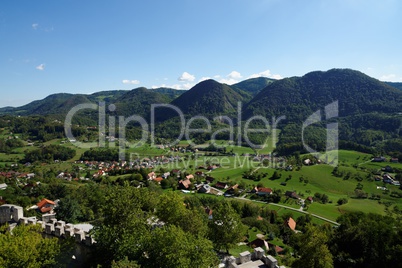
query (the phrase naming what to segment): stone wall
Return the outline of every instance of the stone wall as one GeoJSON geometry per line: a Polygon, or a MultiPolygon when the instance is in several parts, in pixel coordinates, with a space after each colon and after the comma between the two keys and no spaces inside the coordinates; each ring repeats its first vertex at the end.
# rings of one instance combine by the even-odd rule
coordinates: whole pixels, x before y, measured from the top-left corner
{"type": "Polygon", "coordinates": [[[16,222],[18,224],[31,225],[35,225],[37,224],[41,226],[44,233],[48,235],[52,235],[58,237],[75,237],[76,242],[85,244],[89,246],[95,243],[95,241],[91,235],[87,232],[80,228],[76,228],[73,224],[67,223],[67,224],[63,221],[59,221],[54,217],[44,217],[43,220],[37,220],[36,217],[23,217],[23,208],[19,206],[8,204],[0,206],[0,224],[10,223],[14,223],[13,225],[14,227],[16,222]]]}
{"type": "Polygon", "coordinates": [[[0,207],[0,224],[4,224],[11,221],[18,222],[23,215],[23,209],[22,207],[10,204],[5,204],[1,206],[0,207]]]}
{"type": "MultiPolygon", "coordinates": [[[[226,259],[225,266],[227,268],[235,268],[242,267],[243,264],[250,264],[246,267],[252,267],[250,263],[260,261],[270,268],[279,268],[277,260],[272,256],[270,255],[265,255],[265,251],[260,247],[255,248],[255,249],[253,253],[251,253],[247,251],[240,253],[240,257],[236,258],[232,256],[226,259]]],[[[260,267],[257,264],[256,265],[256,267],[260,267]]]]}

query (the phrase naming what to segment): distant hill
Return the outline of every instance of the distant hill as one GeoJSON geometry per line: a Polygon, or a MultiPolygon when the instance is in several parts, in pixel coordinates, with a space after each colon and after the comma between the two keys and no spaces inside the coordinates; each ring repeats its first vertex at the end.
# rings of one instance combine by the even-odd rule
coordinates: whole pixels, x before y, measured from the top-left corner
{"type": "Polygon", "coordinates": [[[236,110],[238,100],[241,101],[245,98],[241,94],[226,84],[222,84],[214,80],[210,79],[199,83],[189,90],[174,100],[173,100],[171,104],[176,106],[181,109],[182,112],[187,115],[226,115],[233,114],[236,110]]]}
{"type": "Polygon", "coordinates": [[[96,92],[92,94],[88,95],[88,97],[91,101],[96,102],[103,101],[112,103],[113,102],[127,92],[127,90],[110,90],[108,91],[104,91],[96,92]]]}
{"type": "Polygon", "coordinates": [[[376,112],[381,113],[395,113],[402,112],[402,92],[376,79],[370,77],[360,72],[348,69],[333,69],[326,72],[317,71],[309,73],[301,77],[297,77],[287,78],[273,82],[266,87],[249,102],[244,109],[246,116],[258,115],[271,116],[275,116],[286,115],[291,121],[305,120],[310,114],[334,101],[339,101],[339,116],[343,117],[345,116],[376,112]]]}
{"type": "Polygon", "coordinates": [[[180,90],[169,88],[163,87],[159,87],[161,88],[150,89],[150,91],[162,94],[168,97],[172,100],[178,97],[187,91],[188,90],[180,90]]]}
{"type": "Polygon", "coordinates": [[[168,103],[172,100],[168,96],[161,93],[155,92],[154,90],[150,90],[144,87],[140,87],[127,92],[122,95],[113,102],[116,106],[116,114],[125,116],[138,115],[145,117],[149,115],[151,107],[151,104],[164,103],[168,103]]]}
{"type": "Polygon", "coordinates": [[[383,82],[391,86],[400,90],[402,90],[402,82],[383,82]]]}
{"type": "MultiPolygon", "coordinates": [[[[339,115],[330,121],[339,123],[339,148],[357,150],[375,154],[374,149],[382,151],[398,150],[400,137],[402,102],[402,91],[387,84],[357,71],[346,69],[333,69],[325,72],[318,71],[309,73],[301,77],[287,78],[271,83],[258,94],[245,106],[243,118],[247,118],[253,115],[261,115],[267,118],[278,117],[283,115],[287,118],[281,121],[279,127],[281,131],[276,150],[279,154],[286,155],[296,151],[305,152],[302,142],[302,123],[306,121],[309,116],[320,109],[322,121],[326,119],[323,108],[334,101],[338,101],[339,109],[339,115]]],[[[313,124],[304,130],[304,141],[316,150],[326,150],[326,122],[313,124]]]]}
{"type": "Polygon", "coordinates": [[[141,110],[146,102],[167,103],[181,95],[186,90],[177,90],[169,88],[163,88],[151,89],[141,88],[141,90],[134,89],[130,91],[126,90],[114,90],[97,92],[92,94],[79,94],[61,93],[53,94],[41,100],[37,100],[25,105],[18,107],[6,107],[0,108],[0,114],[31,115],[58,115],[63,116],[73,107],[78,104],[85,103],[94,103],[105,102],[108,104],[116,104],[121,110],[127,113],[121,114],[126,116],[132,114],[132,112],[143,114],[145,113],[141,110]]]}
{"type": "Polygon", "coordinates": [[[40,115],[59,114],[63,114],[68,112],[71,108],[80,103],[84,103],[91,102],[86,95],[62,93],[53,94],[41,100],[34,101],[26,105],[20,107],[14,108],[8,107],[4,110],[0,108],[0,113],[9,113],[21,115],[40,115]]]}
{"type": "Polygon", "coordinates": [[[178,90],[164,87],[153,89],[113,90],[97,92],[92,94],[75,94],[63,93],[53,94],[41,100],[37,100],[19,107],[6,107],[0,108],[0,114],[31,115],[49,115],[54,114],[63,115],[74,106],[81,103],[97,103],[102,100],[109,104],[115,103],[124,115],[135,113],[144,114],[139,111],[149,106],[150,102],[161,103],[171,103],[179,107],[188,115],[203,114],[218,114],[233,113],[238,101],[243,102],[243,110],[246,118],[256,114],[268,116],[286,114],[300,119],[335,100],[339,100],[341,117],[350,114],[373,112],[376,111],[382,113],[401,112],[400,92],[396,89],[402,90],[402,83],[390,82],[381,82],[360,72],[347,69],[334,69],[326,72],[317,71],[309,73],[302,77],[295,77],[278,80],[261,77],[248,79],[230,86],[211,80],[201,82],[189,90],[178,90]]]}
{"type": "Polygon", "coordinates": [[[257,94],[268,85],[277,80],[273,79],[272,79],[264,77],[259,77],[257,78],[251,78],[232,85],[232,88],[238,88],[244,91],[250,93],[253,97],[257,94]]]}

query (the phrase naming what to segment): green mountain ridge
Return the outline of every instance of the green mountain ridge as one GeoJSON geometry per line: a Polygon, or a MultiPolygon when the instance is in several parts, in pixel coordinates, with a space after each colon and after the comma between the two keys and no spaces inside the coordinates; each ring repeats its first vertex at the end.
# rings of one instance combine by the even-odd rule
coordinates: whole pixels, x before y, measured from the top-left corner
{"type": "MultiPolygon", "coordinates": [[[[357,71],[346,69],[333,69],[325,72],[321,71],[311,72],[301,77],[293,77],[277,80],[262,77],[248,79],[230,86],[213,80],[202,81],[189,90],[178,90],[170,88],[159,88],[153,89],[139,88],[131,90],[113,90],[97,92],[92,94],[73,94],[65,93],[53,94],[41,100],[34,101],[20,107],[8,107],[0,108],[0,114],[29,115],[56,115],[63,116],[74,106],[81,103],[97,103],[101,101],[116,105],[116,115],[129,116],[135,114],[146,116],[152,103],[167,103],[177,106],[186,116],[201,115],[235,115],[238,101],[242,103],[243,116],[244,120],[254,115],[261,115],[267,117],[286,115],[288,121],[300,122],[316,111],[337,100],[339,104],[339,117],[343,117],[369,113],[393,114],[402,112],[402,91],[397,89],[401,83],[382,82],[357,71]]],[[[163,116],[176,116],[169,112],[163,116]]]]}
{"type": "Polygon", "coordinates": [[[150,90],[144,87],[140,87],[127,92],[115,100],[113,103],[116,107],[116,114],[122,115],[122,114],[127,116],[136,114],[145,117],[149,115],[152,104],[164,103],[168,103],[172,100],[167,96],[161,93],[150,90]]]}
{"type": "Polygon", "coordinates": [[[233,89],[229,86],[225,84],[222,84],[214,80],[210,79],[201,82],[171,102],[171,104],[177,107],[186,115],[226,115],[234,113],[236,111],[237,103],[243,100],[246,93],[241,94],[239,91],[233,89]]]}
{"type": "Polygon", "coordinates": [[[259,77],[255,78],[251,78],[232,85],[231,87],[234,88],[238,88],[241,90],[250,94],[254,97],[256,95],[263,89],[270,84],[276,81],[275,79],[272,79],[264,77],[259,77]]]}
{"type": "Polygon", "coordinates": [[[400,90],[402,90],[402,82],[383,82],[391,86],[400,90]]]}
{"type": "Polygon", "coordinates": [[[382,113],[395,113],[402,112],[402,92],[392,87],[385,83],[370,77],[360,72],[348,69],[333,69],[325,72],[319,71],[312,72],[307,74],[302,77],[295,77],[287,78],[273,82],[266,87],[259,93],[245,106],[244,113],[246,118],[255,115],[262,115],[267,117],[284,115],[288,117],[287,119],[293,121],[304,120],[310,115],[316,111],[335,101],[339,103],[339,117],[375,112],[382,113]]]}

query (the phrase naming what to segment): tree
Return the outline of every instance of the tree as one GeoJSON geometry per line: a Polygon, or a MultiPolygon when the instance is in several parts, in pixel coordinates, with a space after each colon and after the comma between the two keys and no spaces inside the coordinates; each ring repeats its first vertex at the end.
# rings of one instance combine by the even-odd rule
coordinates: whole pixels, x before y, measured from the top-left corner
{"type": "Polygon", "coordinates": [[[8,267],[12,268],[27,267],[37,268],[50,266],[56,264],[56,258],[60,252],[60,246],[58,243],[58,239],[54,238],[43,238],[41,234],[41,227],[31,225],[27,226],[23,225],[19,225],[13,229],[12,234],[6,230],[7,226],[1,227],[0,236],[0,267],[8,267]]]}
{"type": "Polygon", "coordinates": [[[66,222],[71,223],[75,223],[79,220],[82,215],[80,206],[77,200],[74,199],[68,196],[68,197],[63,198],[59,201],[58,205],[55,209],[55,213],[57,214],[58,219],[63,220],[66,222]]]}
{"type": "Polygon", "coordinates": [[[300,235],[300,239],[299,252],[300,258],[296,260],[293,266],[296,267],[322,268],[329,268],[334,267],[333,262],[333,257],[330,251],[329,251],[327,243],[328,243],[329,239],[326,233],[315,226],[310,224],[306,226],[306,232],[300,235]]]}
{"type": "Polygon", "coordinates": [[[401,256],[402,250],[402,229],[398,221],[389,216],[384,216],[376,214],[367,214],[360,212],[352,212],[340,216],[337,221],[341,224],[335,231],[334,237],[332,240],[333,255],[335,256],[335,263],[337,267],[399,267],[402,260],[401,256]]]}
{"type": "Polygon", "coordinates": [[[142,263],[144,267],[164,267],[168,268],[185,267],[194,267],[198,268],[211,267],[215,267],[218,263],[217,257],[213,249],[213,245],[211,241],[205,238],[197,237],[189,233],[185,232],[180,228],[174,225],[170,225],[162,228],[158,228],[153,231],[149,242],[146,248],[146,252],[147,258],[142,258],[141,264],[142,263]]]}
{"type": "Polygon", "coordinates": [[[348,199],[346,198],[340,198],[337,202],[338,205],[342,205],[348,203],[348,199]]]}
{"type": "Polygon", "coordinates": [[[159,219],[168,224],[175,225],[181,227],[185,232],[190,232],[198,237],[205,237],[207,234],[207,222],[206,224],[207,216],[205,212],[200,211],[201,207],[195,207],[187,208],[182,197],[174,192],[169,192],[164,194],[159,197],[159,201],[157,207],[156,214],[159,219]]]}
{"type": "Polygon", "coordinates": [[[148,243],[151,234],[150,232],[151,226],[148,221],[152,218],[152,213],[155,207],[154,195],[150,194],[147,188],[143,188],[139,189],[131,187],[122,187],[116,186],[107,190],[105,198],[105,204],[103,208],[104,217],[102,222],[97,223],[94,228],[97,249],[99,254],[103,258],[102,263],[110,264],[112,260],[119,261],[125,259],[126,257],[130,260],[139,260],[143,254],[144,246],[148,243]]]}
{"type": "Polygon", "coordinates": [[[270,178],[270,180],[276,180],[281,178],[281,174],[280,174],[276,171],[275,170],[273,174],[270,178]]]}
{"type": "Polygon", "coordinates": [[[141,266],[135,261],[130,261],[126,256],[126,258],[122,260],[115,262],[117,261],[112,261],[111,268],[140,268],[141,266]]]}
{"type": "Polygon", "coordinates": [[[210,240],[214,243],[215,248],[218,250],[224,249],[228,252],[230,248],[234,246],[239,242],[243,235],[243,226],[241,222],[240,216],[236,213],[228,201],[225,200],[217,204],[217,206],[213,208],[213,219],[209,221],[209,236],[210,240]]]}

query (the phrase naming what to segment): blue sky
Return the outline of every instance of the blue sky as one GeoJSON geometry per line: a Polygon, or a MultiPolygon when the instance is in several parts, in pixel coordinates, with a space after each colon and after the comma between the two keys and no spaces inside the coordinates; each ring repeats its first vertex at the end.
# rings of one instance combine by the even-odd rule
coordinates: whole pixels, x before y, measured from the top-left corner
{"type": "Polygon", "coordinates": [[[216,0],[148,1],[126,0],[42,0],[1,0],[0,5],[0,93],[0,106],[19,106],[54,93],[92,93],[98,91],[116,89],[130,89],[142,86],[149,88],[163,86],[187,89],[203,79],[210,78],[230,84],[250,77],[263,76],[277,78],[303,75],[311,71],[335,68],[350,68],[358,70],[378,79],[389,81],[402,81],[401,14],[402,1],[394,0],[373,1],[369,0],[216,0]]]}

